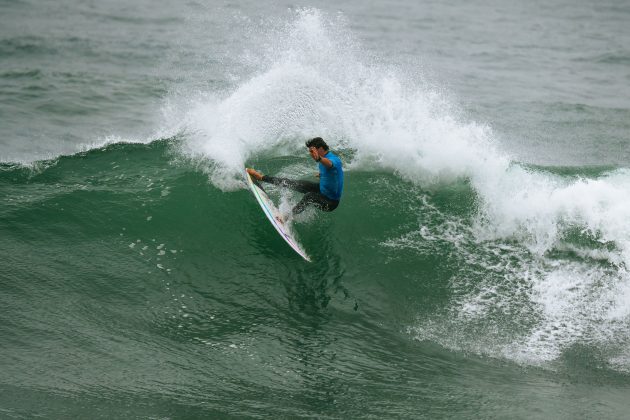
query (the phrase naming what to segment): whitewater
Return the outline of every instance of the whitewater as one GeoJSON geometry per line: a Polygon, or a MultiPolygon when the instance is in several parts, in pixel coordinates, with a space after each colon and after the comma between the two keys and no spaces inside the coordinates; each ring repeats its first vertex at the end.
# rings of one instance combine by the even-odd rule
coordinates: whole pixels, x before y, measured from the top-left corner
{"type": "MultiPolygon", "coordinates": [[[[558,357],[562,349],[578,342],[593,342],[618,348],[611,355],[611,361],[627,360],[630,277],[626,268],[630,260],[630,169],[620,168],[600,173],[597,177],[565,176],[516,161],[500,145],[489,123],[470,122],[449,96],[423,80],[421,75],[404,72],[362,52],[360,46],[340,18],[323,16],[320,11],[308,9],[297,12],[294,20],[274,32],[257,61],[257,71],[220,99],[206,100],[186,110],[182,129],[191,135],[182,146],[183,153],[207,160],[210,182],[224,190],[242,188],[241,169],[246,163],[265,157],[301,154],[301,139],[320,134],[353,159],[348,162],[351,171],[386,171],[428,190],[454,182],[469,182],[476,195],[476,208],[472,220],[459,223],[455,241],[464,236],[469,243],[464,251],[471,253],[472,264],[486,264],[471,248],[514,243],[528,252],[529,264],[514,271],[509,265],[514,253],[507,250],[494,265],[504,266],[508,289],[490,299],[496,284],[477,287],[452,309],[467,322],[478,322],[493,307],[505,305],[520,281],[527,281],[527,298],[540,319],[536,326],[515,341],[488,347],[484,351],[538,364],[558,357]],[[469,314],[466,308],[471,300],[482,306],[469,314]],[[558,258],[558,251],[567,251],[578,258],[558,258]]],[[[415,247],[414,241],[426,241],[422,226],[403,235],[406,241],[387,241],[388,246],[415,247]]],[[[433,330],[430,336],[447,345],[452,338],[439,338],[433,330]]],[[[418,338],[424,338],[427,332],[419,325],[418,338]]],[[[488,329],[501,328],[497,320],[488,329]]],[[[478,341],[468,345],[477,349],[478,341]]]]}
{"type": "MultiPolygon", "coordinates": [[[[478,5],[479,10],[439,5],[393,7],[384,1],[366,18],[354,2],[341,12],[329,6],[213,8],[192,5],[182,14],[158,10],[121,18],[105,4],[95,10],[69,2],[71,13],[51,19],[48,37],[21,34],[19,26],[6,25],[0,49],[11,68],[1,73],[6,118],[0,145],[0,226],[5,273],[1,281],[3,350],[9,356],[0,407],[12,416],[36,414],[25,407],[34,403],[42,413],[94,414],[89,405],[120,416],[319,416],[326,417],[511,416],[570,417],[574,410],[605,418],[624,415],[630,361],[630,168],[626,160],[628,103],[613,94],[623,86],[623,25],[613,17],[630,11],[614,2],[596,11],[579,4],[568,18],[565,9],[550,6],[546,16],[516,5],[478,5]],[[303,262],[274,234],[249,193],[242,172],[246,165],[270,174],[307,179],[315,171],[303,141],[321,135],[343,161],[347,179],[341,207],[330,215],[311,211],[295,219],[292,228],[314,264],[303,262]],[[77,40],[64,32],[64,21],[96,24],[96,33],[77,40]],[[581,386],[600,396],[604,404],[572,398],[581,386]],[[599,54],[605,33],[617,33],[613,54],[599,54]],[[576,41],[573,22],[582,22],[586,32],[576,41]],[[590,34],[594,20],[610,31],[590,34]],[[499,35],[516,24],[513,41],[499,35]],[[41,396],[61,412],[35,404],[41,396]],[[132,409],[114,408],[121,397],[132,409]],[[10,402],[23,393],[25,404],[10,402]],[[78,114],[75,104],[91,104],[78,114]],[[574,73],[557,71],[575,65],[574,73]]],[[[300,199],[299,195],[271,188],[270,194],[285,210],[300,199]]],[[[10,12],[21,19],[40,24],[42,19],[17,3],[10,12]]]]}

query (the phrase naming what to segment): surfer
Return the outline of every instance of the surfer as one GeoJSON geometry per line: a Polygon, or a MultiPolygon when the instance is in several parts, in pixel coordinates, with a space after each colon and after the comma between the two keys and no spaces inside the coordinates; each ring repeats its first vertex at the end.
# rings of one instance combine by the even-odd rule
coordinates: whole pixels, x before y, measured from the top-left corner
{"type": "Polygon", "coordinates": [[[317,175],[319,178],[319,183],[308,181],[289,179],[264,175],[251,168],[246,169],[248,174],[258,180],[294,190],[304,194],[301,200],[292,210],[292,214],[296,215],[302,212],[307,206],[312,205],[323,211],[331,212],[337,208],[339,204],[343,189],[344,176],[342,167],[342,163],[339,157],[329,150],[329,147],[321,137],[316,137],[306,142],[310,156],[318,163],[319,171],[317,175]]]}

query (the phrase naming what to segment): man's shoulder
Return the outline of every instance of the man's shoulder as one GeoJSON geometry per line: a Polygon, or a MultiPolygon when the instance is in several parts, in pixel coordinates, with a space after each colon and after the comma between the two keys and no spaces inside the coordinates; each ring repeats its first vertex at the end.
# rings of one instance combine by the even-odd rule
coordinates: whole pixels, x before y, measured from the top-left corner
{"type": "Polygon", "coordinates": [[[333,161],[337,161],[337,162],[341,163],[341,160],[339,156],[334,153],[330,151],[329,151],[327,155],[326,156],[329,160],[333,161]]]}

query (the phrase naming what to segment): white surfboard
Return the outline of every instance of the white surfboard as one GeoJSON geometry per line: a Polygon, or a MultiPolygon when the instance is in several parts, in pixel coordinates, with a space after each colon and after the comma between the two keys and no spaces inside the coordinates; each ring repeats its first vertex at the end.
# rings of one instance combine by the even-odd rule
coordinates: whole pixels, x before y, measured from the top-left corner
{"type": "Polygon", "coordinates": [[[251,176],[246,172],[246,177],[248,185],[265,214],[268,219],[281,236],[289,245],[294,250],[307,261],[311,262],[309,257],[295,239],[287,224],[280,221],[280,212],[267,195],[253,180],[251,176]]]}

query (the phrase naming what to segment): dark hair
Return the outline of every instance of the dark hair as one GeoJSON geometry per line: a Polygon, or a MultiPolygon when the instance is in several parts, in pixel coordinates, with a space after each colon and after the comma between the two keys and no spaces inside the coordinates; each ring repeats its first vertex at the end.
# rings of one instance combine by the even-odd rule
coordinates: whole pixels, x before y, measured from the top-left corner
{"type": "Polygon", "coordinates": [[[320,137],[316,137],[311,139],[306,142],[306,147],[308,148],[313,147],[317,148],[321,147],[328,152],[329,148],[325,141],[320,137]]]}

